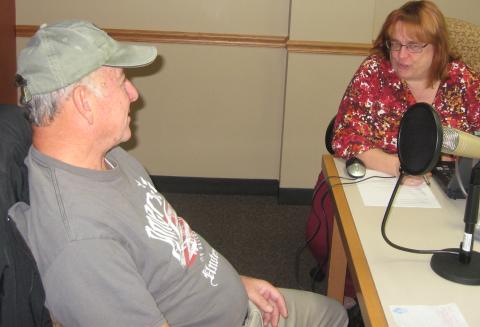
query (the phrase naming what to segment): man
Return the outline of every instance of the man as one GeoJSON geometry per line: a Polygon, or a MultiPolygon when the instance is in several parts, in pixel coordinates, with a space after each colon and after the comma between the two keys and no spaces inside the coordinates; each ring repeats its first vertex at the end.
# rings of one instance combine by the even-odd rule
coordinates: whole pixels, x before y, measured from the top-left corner
{"type": "Polygon", "coordinates": [[[139,96],[134,86],[124,75],[123,68],[142,66],[151,63],[157,55],[155,47],[125,45],[117,43],[101,30],[84,21],[70,21],[42,27],[19,55],[18,71],[23,101],[29,111],[33,127],[33,144],[25,161],[29,169],[30,207],[19,203],[9,211],[35,255],[47,296],[46,303],[54,318],[67,327],[78,326],[214,326],[225,327],[265,325],[280,326],[347,326],[346,312],[339,303],[315,294],[293,290],[279,290],[265,281],[238,275],[233,267],[180,217],[156,189],[142,165],[117,145],[131,138],[129,107],[139,96]]]}

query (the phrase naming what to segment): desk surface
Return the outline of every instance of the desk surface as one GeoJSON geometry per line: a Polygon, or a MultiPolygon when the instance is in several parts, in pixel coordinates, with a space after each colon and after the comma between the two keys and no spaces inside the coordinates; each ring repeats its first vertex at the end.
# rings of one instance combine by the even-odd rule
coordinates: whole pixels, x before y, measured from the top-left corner
{"type": "MultiPolygon", "coordinates": [[[[430,255],[416,254],[399,251],[389,246],[381,236],[381,224],[385,210],[385,207],[365,207],[358,190],[358,186],[354,184],[334,187],[333,194],[338,213],[336,219],[358,294],[363,315],[367,318],[367,325],[378,326],[396,326],[389,309],[389,305],[437,305],[456,303],[465,319],[471,327],[479,325],[480,320],[480,286],[467,286],[447,281],[432,271],[430,267],[430,255]]],[[[432,183],[432,191],[441,205],[442,209],[404,208],[392,208],[388,220],[386,233],[395,244],[417,249],[432,249],[457,248],[462,239],[464,226],[463,219],[465,200],[452,200],[446,197],[436,184],[432,183]]],[[[346,176],[343,162],[326,154],[323,159],[323,170],[326,176],[346,176]]],[[[330,184],[336,184],[340,180],[334,179],[330,184]]]]}

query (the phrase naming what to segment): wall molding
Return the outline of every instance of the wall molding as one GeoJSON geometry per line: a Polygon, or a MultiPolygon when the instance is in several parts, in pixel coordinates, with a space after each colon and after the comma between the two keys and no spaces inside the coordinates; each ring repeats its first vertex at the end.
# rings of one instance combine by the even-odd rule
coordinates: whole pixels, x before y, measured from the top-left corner
{"type": "MultiPolygon", "coordinates": [[[[288,37],[280,36],[269,36],[251,35],[229,34],[207,33],[177,32],[171,31],[136,30],[124,29],[113,29],[105,28],[104,30],[111,36],[117,40],[122,41],[153,43],[169,43],[190,44],[213,45],[240,46],[250,46],[276,48],[284,48],[288,37]]],[[[16,25],[16,37],[31,37],[37,30],[39,26],[31,25],[16,25]]]]}
{"type": "Polygon", "coordinates": [[[328,54],[357,55],[362,55],[360,56],[368,55],[372,46],[371,44],[351,43],[330,42],[314,41],[309,41],[287,40],[286,45],[288,52],[297,53],[305,53],[328,54]]]}
{"type": "MultiPolygon", "coordinates": [[[[199,33],[167,31],[140,30],[122,29],[110,29],[106,28],[105,31],[115,39],[121,41],[152,43],[165,43],[188,44],[210,45],[233,46],[259,47],[270,48],[285,48],[288,52],[297,53],[330,54],[355,55],[368,55],[371,44],[312,41],[289,40],[287,36],[273,36],[251,35],[208,33],[199,33]]],[[[16,25],[15,31],[17,37],[31,37],[38,29],[38,25],[16,25]]]]}

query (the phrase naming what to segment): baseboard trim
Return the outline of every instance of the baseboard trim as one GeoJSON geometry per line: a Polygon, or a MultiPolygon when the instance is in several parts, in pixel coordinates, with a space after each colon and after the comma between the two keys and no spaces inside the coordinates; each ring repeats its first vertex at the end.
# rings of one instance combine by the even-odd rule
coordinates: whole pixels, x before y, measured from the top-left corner
{"type": "Polygon", "coordinates": [[[313,189],[288,188],[280,188],[278,194],[278,200],[279,204],[298,205],[311,205],[312,199],[313,189]]]}
{"type": "Polygon", "coordinates": [[[157,176],[153,175],[151,178],[159,192],[186,193],[217,194],[229,194],[252,195],[272,195],[277,196],[279,184],[277,180],[257,179],[242,179],[220,178],[185,177],[167,176],[157,176]]]}
{"type": "Polygon", "coordinates": [[[233,178],[216,178],[194,177],[162,176],[153,175],[150,176],[158,191],[168,193],[188,193],[211,194],[227,194],[250,195],[261,195],[278,196],[278,204],[305,205],[311,205],[312,199],[313,189],[293,188],[280,188],[278,180],[270,179],[255,179],[233,178]]]}
{"type": "Polygon", "coordinates": [[[279,188],[279,183],[277,180],[259,179],[244,179],[222,178],[183,177],[171,176],[164,176],[152,175],[151,178],[159,192],[182,193],[217,194],[257,195],[261,195],[274,196],[278,197],[279,204],[294,205],[310,205],[313,192],[313,189],[287,188],[279,188]]]}

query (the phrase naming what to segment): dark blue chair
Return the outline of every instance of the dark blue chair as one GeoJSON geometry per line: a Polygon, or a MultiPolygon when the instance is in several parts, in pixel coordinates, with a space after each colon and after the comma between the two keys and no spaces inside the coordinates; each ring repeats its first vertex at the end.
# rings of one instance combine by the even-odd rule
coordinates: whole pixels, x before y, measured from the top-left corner
{"type": "Polygon", "coordinates": [[[29,203],[28,180],[28,173],[24,161],[32,141],[32,131],[24,111],[19,107],[12,105],[0,105],[0,275],[0,327],[27,327],[34,326],[51,327],[52,323],[49,312],[44,305],[45,301],[45,295],[35,260],[29,248],[12,220],[8,218],[8,209],[15,203],[21,201],[29,203]]]}

